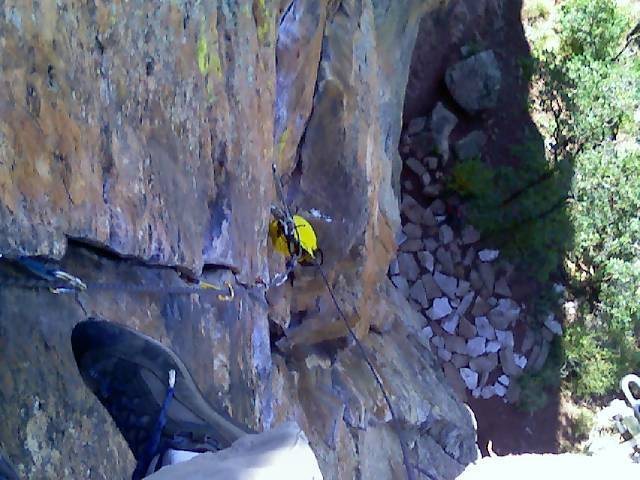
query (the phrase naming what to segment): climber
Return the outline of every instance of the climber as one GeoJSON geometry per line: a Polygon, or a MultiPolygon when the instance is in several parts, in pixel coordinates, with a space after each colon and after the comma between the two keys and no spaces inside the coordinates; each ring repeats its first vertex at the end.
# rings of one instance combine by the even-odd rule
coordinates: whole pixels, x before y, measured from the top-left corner
{"type": "Polygon", "coordinates": [[[315,457],[304,434],[295,422],[285,423],[269,431],[257,434],[212,408],[203,397],[186,367],[177,355],[157,341],[129,328],[103,320],[89,319],[80,323],[73,329],[71,342],[74,356],[83,380],[107,410],[127,442],[137,462],[132,480],[147,478],[152,480],[201,479],[215,478],[256,480],[281,479],[322,480],[322,476],[315,457]]]}

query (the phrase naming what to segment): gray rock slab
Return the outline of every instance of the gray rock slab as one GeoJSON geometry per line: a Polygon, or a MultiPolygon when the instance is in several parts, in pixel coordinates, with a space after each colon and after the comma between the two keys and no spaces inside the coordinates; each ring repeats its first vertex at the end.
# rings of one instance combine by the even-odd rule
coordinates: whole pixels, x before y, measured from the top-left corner
{"type": "Polygon", "coordinates": [[[424,285],[421,279],[418,279],[409,290],[409,297],[417,302],[424,308],[429,308],[429,301],[427,297],[424,285]]]}
{"type": "Polygon", "coordinates": [[[417,254],[420,265],[425,268],[428,272],[432,273],[434,269],[434,264],[435,260],[433,254],[428,251],[422,251],[417,254]]]}
{"type": "Polygon", "coordinates": [[[481,356],[479,357],[469,359],[469,367],[475,371],[479,373],[489,373],[498,366],[498,359],[497,354],[493,353],[494,354],[481,356]]]}
{"type": "Polygon", "coordinates": [[[403,252],[398,255],[398,262],[401,275],[409,281],[414,282],[416,281],[420,273],[420,269],[418,264],[413,254],[403,252]]]}
{"type": "Polygon", "coordinates": [[[403,231],[408,239],[421,239],[423,235],[422,227],[416,224],[412,223],[408,223],[403,226],[403,231]]]}
{"type": "Polygon", "coordinates": [[[413,157],[410,157],[404,161],[404,164],[412,171],[419,176],[420,176],[425,173],[426,173],[426,169],[423,164],[413,157]]]}
{"type": "Polygon", "coordinates": [[[462,355],[466,355],[466,342],[464,338],[453,335],[450,335],[445,338],[445,345],[448,350],[454,353],[462,355]]]}
{"type": "Polygon", "coordinates": [[[495,272],[493,266],[489,263],[481,262],[478,267],[478,270],[484,286],[489,292],[490,294],[494,291],[495,276],[495,272]]]}
{"type": "Polygon", "coordinates": [[[495,328],[492,326],[487,317],[483,316],[475,317],[475,323],[476,329],[478,333],[478,336],[482,336],[488,340],[492,340],[496,338],[495,328]]]}
{"type": "Polygon", "coordinates": [[[434,143],[435,143],[436,152],[443,158],[443,162],[446,162],[449,156],[449,136],[456,125],[458,121],[457,117],[451,112],[445,108],[443,104],[439,102],[432,112],[430,125],[434,143]]]}
{"type": "Polygon", "coordinates": [[[468,366],[469,361],[469,357],[463,354],[453,354],[452,358],[451,363],[458,368],[460,368],[468,366]]]}
{"type": "Polygon", "coordinates": [[[484,399],[488,399],[494,396],[495,396],[495,390],[493,385],[489,386],[486,386],[482,388],[480,396],[484,399]]]}
{"type": "Polygon", "coordinates": [[[439,263],[441,267],[442,271],[448,275],[455,275],[454,263],[451,254],[448,250],[443,247],[439,247],[436,252],[436,258],[439,263]]]}
{"type": "Polygon", "coordinates": [[[524,370],[516,364],[515,357],[513,350],[510,346],[506,348],[502,348],[499,353],[500,363],[504,372],[508,375],[513,378],[521,376],[524,370]]]}
{"type": "Polygon", "coordinates": [[[403,252],[407,252],[409,253],[421,251],[423,247],[423,242],[419,239],[411,239],[406,241],[400,245],[400,251],[403,252]]]}
{"type": "Polygon", "coordinates": [[[494,290],[496,294],[505,297],[511,297],[512,295],[511,289],[509,287],[507,282],[506,277],[503,276],[496,281],[494,290]]]}
{"type": "Polygon", "coordinates": [[[506,395],[507,389],[506,387],[499,383],[497,383],[492,386],[496,395],[497,396],[502,398],[506,395]]]}
{"type": "Polygon", "coordinates": [[[423,241],[424,247],[426,250],[431,252],[435,251],[438,247],[438,243],[435,239],[431,238],[425,238],[423,241]]]}
{"type": "Polygon", "coordinates": [[[460,317],[464,316],[467,312],[470,306],[473,301],[474,293],[472,292],[468,292],[462,299],[456,310],[456,312],[460,317]]]}
{"type": "Polygon", "coordinates": [[[407,281],[404,277],[397,275],[391,277],[391,281],[402,294],[406,297],[408,297],[409,293],[409,286],[407,281]]]}
{"type": "Polygon", "coordinates": [[[424,285],[427,296],[430,300],[442,296],[442,292],[434,280],[433,275],[429,273],[425,273],[421,278],[424,285]]]}
{"type": "Polygon", "coordinates": [[[407,128],[406,132],[409,136],[414,135],[423,131],[427,124],[427,117],[417,117],[411,120],[407,128]]]}
{"type": "Polygon", "coordinates": [[[432,307],[427,311],[427,316],[433,320],[438,320],[450,314],[452,311],[448,298],[444,297],[434,299],[432,307]]]}
{"type": "Polygon", "coordinates": [[[482,297],[478,296],[475,301],[471,312],[474,317],[487,315],[486,314],[490,311],[490,307],[487,303],[482,297]]]}
{"type": "Polygon", "coordinates": [[[459,329],[458,331],[461,336],[467,339],[475,337],[477,333],[476,327],[467,319],[465,317],[461,317],[459,325],[459,329]]]}
{"type": "Polygon", "coordinates": [[[520,316],[521,308],[516,302],[511,299],[503,298],[504,299],[499,299],[497,304],[487,315],[493,326],[497,329],[504,330],[515,323],[520,316]]]}
{"type": "Polygon", "coordinates": [[[474,338],[467,340],[467,354],[471,357],[478,357],[484,354],[486,350],[485,351],[486,339],[483,337],[474,337],[474,338]]]}
{"type": "Polygon", "coordinates": [[[462,244],[469,245],[475,243],[480,240],[480,234],[472,225],[468,225],[463,228],[462,233],[462,244]]]}
{"type": "Polygon", "coordinates": [[[470,291],[471,286],[470,283],[465,280],[460,280],[458,283],[458,287],[455,292],[455,295],[460,298],[462,298],[467,295],[470,291]]]}
{"type": "Polygon", "coordinates": [[[458,104],[471,115],[479,112],[496,106],[501,85],[501,71],[494,52],[490,50],[486,50],[461,61],[448,68],[445,75],[445,82],[450,92],[458,104]]]}
{"type": "Polygon", "coordinates": [[[444,340],[441,336],[435,335],[431,340],[432,344],[437,348],[444,348],[445,346],[444,340]]]}
{"type": "Polygon", "coordinates": [[[482,151],[487,141],[487,136],[482,130],[474,130],[454,144],[454,151],[457,158],[458,159],[463,161],[481,157],[482,151]]]}
{"type": "Polygon", "coordinates": [[[445,275],[440,272],[434,272],[434,279],[439,288],[451,299],[454,299],[456,296],[456,292],[458,284],[458,280],[454,277],[445,275]]]}

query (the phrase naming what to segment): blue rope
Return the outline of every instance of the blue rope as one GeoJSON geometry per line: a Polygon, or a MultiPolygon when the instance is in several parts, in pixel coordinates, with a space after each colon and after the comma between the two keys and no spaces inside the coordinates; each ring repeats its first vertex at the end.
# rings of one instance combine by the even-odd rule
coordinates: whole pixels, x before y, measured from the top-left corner
{"type": "Polygon", "coordinates": [[[159,450],[163,430],[167,422],[167,416],[169,407],[174,395],[175,391],[173,386],[168,386],[166,394],[163,403],[151,435],[148,441],[145,449],[141,457],[138,461],[132,476],[132,480],[141,480],[146,474],[151,462],[159,450]]]}

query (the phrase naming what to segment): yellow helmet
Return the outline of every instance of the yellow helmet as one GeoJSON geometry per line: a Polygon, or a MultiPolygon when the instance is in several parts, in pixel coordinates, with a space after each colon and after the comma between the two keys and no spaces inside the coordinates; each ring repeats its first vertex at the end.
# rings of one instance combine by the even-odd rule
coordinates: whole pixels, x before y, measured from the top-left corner
{"type": "Polygon", "coordinates": [[[317,242],[317,238],[314,230],[310,223],[304,218],[298,215],[293,215],[293,220],[295,231],[293,235],[303,252],[297,252],[297,245],[291,245],[285,234],[285,230],[281,221],[277,219],[271,221],[269,227],[269,234],[275,250],[286,256],[299,254],[302,261],[311,262],[315,259],[315,254],[318,249],[317,242]]]}

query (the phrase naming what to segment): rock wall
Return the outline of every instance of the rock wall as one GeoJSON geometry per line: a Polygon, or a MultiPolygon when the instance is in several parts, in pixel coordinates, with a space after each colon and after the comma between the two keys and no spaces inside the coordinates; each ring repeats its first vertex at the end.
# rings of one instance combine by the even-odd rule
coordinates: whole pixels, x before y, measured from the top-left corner
{"type": "Polygon", "coordinates": [[[400,478],[403,468],[398,440],[385,404],[371,374],[354,349],[315,271],[300,269],[292,285],[267,290],[264,286],[283,264],[268,249],[266,229],[274,193],[270,164],[275,161],[284,178],[289,202],[313,221],[324,251],[326,271],[351,322],[369,350],[399,412],[399,425],[410,446],[412,461],[437,478],[453,478],[477,455],[472,417],[445,384],[441,370],[417,332],[421,325],[413,310],[385,277],[400,227],[397,197],[392,192],[400,167],[398,153],[402,99],[420,16],[442,2],[428,1],[336,0],[163,2],[141,1],[120,2],[4,2],[0,11],[0,83],[0,251],[4,256],[41,255],[60,260],[63,267],[86,280],[162,286],[182,285],[175,269],[203,275],[208,281],[233,281],[238,297],[231,303],[220,303],[213,296],[87,292],[75,297],[4,287],[0,291],[0,445],[26,478],[128,478],[133,467],[130,452],[111,421],[79,379],[70,348],[71,328],[90,314],[133,326],[172,347],[183,358],[210,402],[258,430],[293,417],[305,428],[326,478],[400,478]]]}

